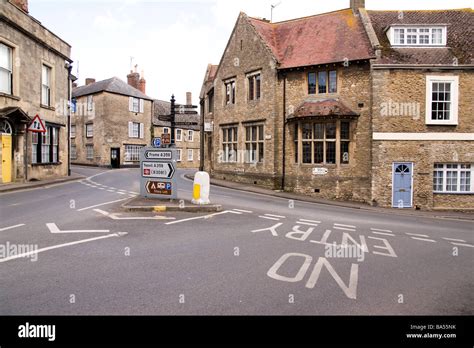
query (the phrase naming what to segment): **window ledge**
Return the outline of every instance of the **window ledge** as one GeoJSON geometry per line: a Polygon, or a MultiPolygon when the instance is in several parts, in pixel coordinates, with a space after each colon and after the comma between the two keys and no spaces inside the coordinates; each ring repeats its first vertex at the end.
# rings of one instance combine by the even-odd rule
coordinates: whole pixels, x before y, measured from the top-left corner
{"type": "Polygon", "coordinates": [[[14,95],[1,92],[0,93],[0,97],[3,97],[11,99],[18,101],[22,100],[21,99],[20,97],[14,95]]]}
{"type": "Polygon", "coordinates": [[[31,165],[32,167],[43,166],[49,166],[47,165],[57,166],[63,164],[62,162],[52,162],[48,163],[32,163],[31,165]]]}
{"type": "Polygon", "coordinates": [[[474,192],[440,192],[436,191],[432,193],[434,194],[445,195],[474,195],[474,192]]]}
{"type": "Polygon", "coordinates": [[[439,122],[426,122],[426,125],[429,126],[458,126],[458,123],[456,122],[445,123],[439,122]]]}
{"type": "Polygon", "coordinates": [[[53,107],[47,105],[41,104],[40,103],[40,107],[46,109],[53,111],[57,110],[53,107]]]}

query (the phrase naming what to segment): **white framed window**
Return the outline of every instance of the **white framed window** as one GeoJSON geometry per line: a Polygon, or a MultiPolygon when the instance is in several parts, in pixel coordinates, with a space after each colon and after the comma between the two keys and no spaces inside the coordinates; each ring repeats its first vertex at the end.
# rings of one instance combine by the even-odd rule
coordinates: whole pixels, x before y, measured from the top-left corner
{"type": "Polygon", "coordinates": [[[133,97],[129,97],[129,111],[137,113],[143,113],[144,111],[144,100],[139,98],[133,97]]]}
{"type": "Polygon", "coordinates": [[[264,158],[264,125],[250,125],[245,127],[246,129],[245,146],[246,144],[246,163],[259,163],[263,162],[264,158]]]}
{"type": "Polygon", "coordinates": [[[236,81],[234,80],[229,80],[224,83],[225,91],[225,105],[234,104],[235,104],[236,98],[236,81]]]}
{"type": "Polygon", "coordinates": [[[70,153],[71,160],[76,160],[77,158],[77,150],[76,145],[71,145],[71,155],[70,153]]]}
{"type": "Polygon", "coordinates": [[[87,96],[87,109],[88,111],[92,111],[93,109],[93,97],[94,96],[91,95],[87,96]]]}
{"type": "Polygon", "coordinates": [[[223,156],[222,161],[226,163],[236,163],[237,159],[238,137],[237,139],[238,131],[238,126],[227,126],[222,128],[222,144],[223,156]]]}
{"type": "Polygon", "coordinates": [[[42,81],[41,100],[41,104],[45,106],[51,106],[51,67],[48,66],[43,64],[42,67],[42,81]]]}
{"type": "Polygon", "coordinates": [[[128,124],[128,128],[129,138],[139,138],[143,139],[144,137],[144,125],[143,123],[133,122],[130,121],[128,124]]]}
{"type": "Polygon", "coordinates": [[[472,184],[472,180],[474,173],[474,164],[468,163],[464,164],[460,163],[454,164],[445,164],[435,163],[433,173],[433,191],[436,193],[474,193],[474,185],[472,184]]]}
{"type": "Polygon", "coordinates": [[[143,146],[144,145],[125,145],[125,161],[130,161],[135,162],[139,161],[139,159],[140,151],[143,146]]]}
{"type": "Polygon", "coordinates": [[[12,62],[13,58],[13,49],[0,42],[0,93],[13,94],[12,84],[13,76],[13,66],[12,62]]]}
{"type": "Polygon", "coordinates": [[[459,76],[448,76],[444,75],[440,76],[426,76],[426,124],[435,125],[458,125],[458,100],[459,76]]]}
{"type": "Polygon", "coordinates": [[[85,125],[86,131],[86,137],[88,138],[93,137],[93,123],[90,123],[85,125]]]}
{"type": "Polygon", "coordinates": [[[182,150],[180,149],[175,150],[177,151],[177,162],[181,162],[182,160],[182,150]]]}
{"type": "Polygon", "coordinates": [[[74,139],[76,136],[76,127],[75,125],[71,125],[70,134],[70,138],[74,139]]]}
{"type": "Polygon", "coordinates": [[[176,129],[176,141],[182,141],[182,129],[176,129]]]}
{"type": "Polygon", "coordinates": [[[192,130],[188,130],[188,132],[187,141],[192,142],[194,141],[194,131],[192,130]]]}
{"type": "Polygon", "coordinates": [[[94,156],[94,154],[93,145],[91,144],[87,144],[86,147],[86,159],[91,160],[93,160],[94,156]]]}
{"type": "Polygon", "coordinates": [[[169,134],[170,132],[170,128],[166,127],[163,127],[163,134],[169,134]]]}
{"type": "Polygon", "coordinates": [[[193,153],[194,153],[193,149],[189,149],[187,150],[188,154],[187,152],[187,157],[188,161],[193,161],[193,153]]]}
{"type": "Polygon", "coordinates": [[[447,39],[447,30],[446,26],[410,26],[398,27],[394,26],[387,32],[392,45],[401,46],[445,46],[447,39]]]}
{"type": "Polygon", "coordinates": [[[261,96],[261,76],[260,72],[255,72],[257,73],[248,74],[247,76],[248,90],[248,99],[249,101],[254,100],[260,100],[261,96]]]}

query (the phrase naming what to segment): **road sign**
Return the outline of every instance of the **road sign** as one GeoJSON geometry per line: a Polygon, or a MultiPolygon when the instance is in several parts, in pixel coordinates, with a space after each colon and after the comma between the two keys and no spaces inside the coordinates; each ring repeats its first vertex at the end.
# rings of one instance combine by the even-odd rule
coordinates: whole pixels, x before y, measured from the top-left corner
{"type": "Polygon", "coordinates": [[[161,146],[161,139],[160,137],[156,137],[154,138],[153,138],[152,142],[152,146],[156,148],[160,148],[161,146]]]}
{"type": "Polygon", "coordinates": [[[166,144],[166,145],[171,143],[171,137],[169,133],[163,133],[161,137],[162,139],[162,144],[166,144]]]}
{"type": "Polygon", "coordinates": [[[198,108],[198,106],[196,105],[177,105],[174,107],[178,108],[193,109],[198,108]]]}
{"type": "Polygon", "coordinates": [[[198,122],[175,122],[175,125],[198,125],[198,122]]]}
{"type": "Polygon", "coordinates": [[[173,184],[170,182],[151,181],[147,181],[146,186],[146,190],[149,194],[158,195],[166,195],[171,196],[172,194],[173,184]]]}
{"type": "Polygon", "coordinates": [[[159,115],[158,118],[158,120],[163,121],[171,121],[171,115],[159,115]]]}
{"type": "Polygon", "coordinates": [[[149,149],[151,150],[146,150],[144,154],[145,159],[160,160],[168,160],[172,159],[172,153],[170,150],[166,151],[154,149],[149,149]]]}
{"type": "Polygon", "coordinates": [[[28,128],[28,131],[33,132],[43,133],[46,132],[46,129],[39,115],[36,115],[31,123],[28,128]]]}
{"type": "Polygon", "coordinates": [[[143,161],[142,164],[142,176],[148,178],[163,178],[170,179],[173,177],[175,170],[174,166],[172,162],[147,162],[143,161]]]}
{"type": "Polygon", "coordinates": [[[198,113],[197,111],[189,110],[185,110],[177,109],[176,111],[176,115],[183,115],[181,114],[190,115],[197,115],[198,113]]]}

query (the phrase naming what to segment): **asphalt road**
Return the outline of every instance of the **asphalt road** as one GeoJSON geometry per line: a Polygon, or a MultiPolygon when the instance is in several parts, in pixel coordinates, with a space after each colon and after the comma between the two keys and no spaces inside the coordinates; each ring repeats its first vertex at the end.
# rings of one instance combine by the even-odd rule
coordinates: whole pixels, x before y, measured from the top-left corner
{"type": "MultiPolygon", "coordinates": [[[[74,171],[87,175],[88,180],[0,195],[0,253],[0,315],[107,314],[260,314],[307,315],[336,314],[361,315],[380,314],[437,315],[474,313],[474,234],[472,221],[406,216],[301,202],[218,187],[211,187],[211,201],[224,205],[224,211],[217,214],[203,213],[124,213],[119,205],[139,191],[138,169],[124,169],[111,171],[94,168],[74,167],[74,171]],[[19,252],[37,251],[22,257],[17,257],[19,252]]],[[[184,171],[179,171],[179,198],[191,198],[192,183],[183,177],[184,171]]]]}

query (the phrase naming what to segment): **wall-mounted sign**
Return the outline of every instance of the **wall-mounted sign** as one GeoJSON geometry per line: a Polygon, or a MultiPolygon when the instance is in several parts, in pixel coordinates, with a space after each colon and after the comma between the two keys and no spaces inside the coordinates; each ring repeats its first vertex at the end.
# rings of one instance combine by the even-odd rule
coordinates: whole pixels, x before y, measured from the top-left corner
{"type": "Polygon", "coordinates": [[[328,173],[328,169],[326,168],[313,168],[312,173],[314,175],[326,175],[328,173]]]}

